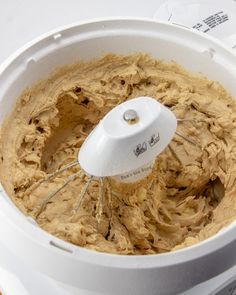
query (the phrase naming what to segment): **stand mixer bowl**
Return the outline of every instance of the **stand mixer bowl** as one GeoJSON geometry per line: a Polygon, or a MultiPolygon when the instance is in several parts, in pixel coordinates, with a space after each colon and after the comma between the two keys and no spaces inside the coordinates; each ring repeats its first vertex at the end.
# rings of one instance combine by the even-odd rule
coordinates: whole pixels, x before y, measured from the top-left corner
{"type": "MultiPolygon", "coordinates": [[[[236,223],[231,224],[216,235],[194,246],[173,252],[161,254],[144,256],[133,256],[115,255],[91,251],[65,242],[51,235],[39,228],[32,219],[22,214],[15,206],[0,186],[0,242],[5,244],[17,257],[21,257],[28,265],[59,282],[73,294],[81,294],[82,290],[88,290],[97,294],[121,295],[122,294],[137,295],[176,294],[213,277],[233,266],[236,262],[236,239],[235,235],[236,223]]],[[[167,61],[173,60],[191,72],[201,72],[210,79],[218,81],[236,98],[236,55],[213,38],[198,32],[179,26],[146,19],[123,19],[106,19],[77,24],[62,28],[44,35],[28,44],[13,55],[0,66],[0,123],[10,113],[19,94],[28,86],[48,75],[53,69],[73,62],[79,59],[86,60],[108,53],[127,54],[138,51],[150,54],[155,57],[167,61]]]]}

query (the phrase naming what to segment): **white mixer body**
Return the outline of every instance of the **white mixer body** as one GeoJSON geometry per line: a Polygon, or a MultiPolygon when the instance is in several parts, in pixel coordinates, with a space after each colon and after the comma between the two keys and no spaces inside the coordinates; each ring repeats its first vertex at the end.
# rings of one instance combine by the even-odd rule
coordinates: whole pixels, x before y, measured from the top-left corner
{"type": "MultiPolygon", "coordinates": [[[[45,232],[16,208],[2,188],[0,194],[0,242],[5,244],[16,256],[20,257],[31,266],[61,283],[74,294],[83,294],[82,289],[93,291],[103,294],[116,295],[139,295],[176,294],[213,277],[236,264],[236,223],[232,224],[213,237],[189,248],[169,253],[146,256],[121,256],[95,252],[69,244],[45,232]]],[[[211,37],[191,30],[166,23],[160,23],[152,20],[130,19],[107,19],[73,25],[47,34],[28,44],[13,55],[0,68],[0,124],[11,111],[17,98],[23,89],[40,79],[45,78],[54,68],[68,64],[80,59],[89,59],[110,52],[121,54],[128,54],[134,52],[146,52],[159,59],[170,61],[174,60],[190,71],[202,73],[210,79],[219,81],[236,98],[236,57],[233,52],[211,37]]]]}

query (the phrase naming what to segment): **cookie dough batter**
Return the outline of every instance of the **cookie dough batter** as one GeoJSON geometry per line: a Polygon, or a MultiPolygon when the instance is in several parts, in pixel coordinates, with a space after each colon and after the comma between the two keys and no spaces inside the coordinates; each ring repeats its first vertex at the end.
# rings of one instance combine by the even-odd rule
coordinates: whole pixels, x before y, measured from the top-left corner
{"type": "Polygon", "coordinates": [[[83,247],[100,251],[121,254],[150,254],[170,251],[194,244],[211,236],[235,219],[236,213],[236,104],[227,92],[216,82],[208,80],[201,76],[193,76],[174,63],[168,64],[143,54],[126,56],[108,55],[102,58],[62,68],[32,87],[24,91],[18,100],[13,112],[1,128],[0,177],[2,185],[20,210],[36,219],[38,224],[48,232],[62,239],[83,247]],[[147,181],[139,183],[134,186],[120,185],[111,181],[105,183],[106,193],[103,202],[103,210],[99,212],[99,181],[93,181],[79,210],[74,212],[81,190],[87,181],[87,177],[82,174],[54,196],[40,213],[40,206],[47,196],[63,183],[72,174],[80,170],[78,165],[35,187],[46,175],[77,159],[77,154],[85,138],[104,115],[116,105],[128,99],[139,96],[150,96],[169,107],[179,119],[185,119],[178,123],[178,131],[197,144],[194,145],[175,135],[169,147],[157,158],[153,172],[147,181]],[[109,202],[109,195],[110,190],[112,197],[109,202]]]}

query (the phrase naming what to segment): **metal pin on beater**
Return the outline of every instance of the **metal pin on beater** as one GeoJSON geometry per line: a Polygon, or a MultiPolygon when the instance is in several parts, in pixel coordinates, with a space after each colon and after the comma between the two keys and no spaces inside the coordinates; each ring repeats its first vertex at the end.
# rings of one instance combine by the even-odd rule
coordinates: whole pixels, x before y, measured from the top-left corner
{"type": "Polygon", "coordinates": [[[110,213],[109,220],[111,224],[112,218],[112,193],[110,185],[109,178],[113,178],[121,182],[128,183],[136,182],[151,173],[155,158],[159,154],[168,146],[171,152],[175,157],[181,163],[172,147],[169,144],[175,134],[192,145],[199,146],[197,143],[176,131],[177,127],[177,122],[194,121],[189,119],[176,119],[175,115],[166,107],[154,99],[147,97],[141,97],[129,100],[115,107],[107,114],[87,137],[80,149],[77,160],[48,175],[29,189],[31,191],[37,188],[42,182],[47,181],[53,177],[77,165],[80,165],[81,170],[69,176],[61,186],[47,196],[43,200],[37,213],[37,217],[42,213],[46,206],[55,195],[71,182],[82,175],[89,175],[88,180],[81,191],[72,211],[72,216],[77,213],[88,191],[92,181],[99,181],[99,188],[96,216],[98,227],[101,220],[105,193],[107,193],[110,213]],[[106,187],[103,183],[106,182],[106,187]]]}

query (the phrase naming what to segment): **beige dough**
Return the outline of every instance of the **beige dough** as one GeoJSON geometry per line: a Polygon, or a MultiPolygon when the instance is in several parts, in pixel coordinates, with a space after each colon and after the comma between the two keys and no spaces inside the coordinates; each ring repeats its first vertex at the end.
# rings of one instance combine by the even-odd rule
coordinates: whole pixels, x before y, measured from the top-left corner
{"type": "Polygon", "coordinates": [[[88,62],[80,63],[60,69],[36,85],[24,91],[18,100],[13,112],[3,125],[1,131],[1,144],[0,177],[2,185],[20,210],[36,219],[38,223],[43,229],[60,238],[80,246],[99,251],[121,254],[154,254],[173,250],[194,244],[211,236],[235,219],[236,211],[236,104],[227,92],[216,82],[210,81],[200,76],[192,76],[174,63],[167,64],[143,54],[126,56],[108,55],[102,58],[88,62]],[[52,198],[45,208],[38,214],[40,206],[47,196],[64,182],[67,177],[80,170],[77,166],[34,188],[35,184],[49,173],[76,159],[80,147],[87,135],[105,114],[116,105],[128,99],[139,96],[150,96],[169,107],[180,119],[189,119],[178,123],[178,131],[197,144],[194,145],[175,135],[170,145],[157,159],[152,175],[144,181],[134,186],[120,185],[110,180],[105,180],[105,193],[102,210],[98,209],[99,189],[99,181],[93,181],[79,210],[74,212],[82,188],[88,179],[84,175],[77,178],[52,198]]]}

